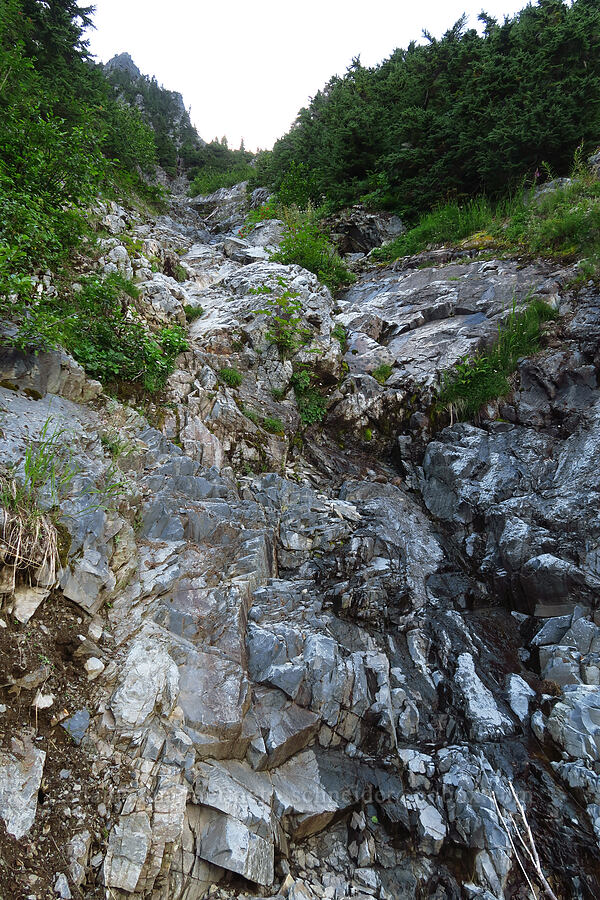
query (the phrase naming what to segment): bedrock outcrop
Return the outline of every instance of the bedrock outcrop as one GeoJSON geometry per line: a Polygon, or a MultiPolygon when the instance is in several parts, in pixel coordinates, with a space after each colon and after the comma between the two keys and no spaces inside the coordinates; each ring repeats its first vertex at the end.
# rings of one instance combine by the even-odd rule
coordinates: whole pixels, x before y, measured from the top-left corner
{"type": "Polygon", "coordinates": [[[546,263],[465,258],[421,269],[389,267],[368,272],[335,300],[309,271],[272,262],[238,234],[247,195],[239,188],[190,204],[176,198],[170,215],[146,222],[121,207],[102,210],[112,232],[99,265],[131,273],[140,286],[140,310],[151,323],[188,322],[189,349],[179,357],[164,398],[139,408],[110,398],[66,354],[3,352],[0,375],[0,457],[20,477],[26,454],[49,420],[57,431],[56,462],[76,473],[60,488],[61,567],[51,585],[37,571],[13,588],[5,555],[1,633],[59,647],[61,656],[20,669],[18,658],[4,662],[1,715],[12,718],[0,750],[0,810],[11,860],[21,859],[23,896],[43,897],[58,884],[63,896],[195,900],[201,898],[499,898],[525,896],[516,833],[525,829],[513,788],[531,827],[545,875],[560,899],[600,895],[600,658],[598,489],[600,297],[590,285],[575,296],[566,288],[570,273],[546,263]],[[442,370],[492,340],[503,317],[533,293],[545,298],[560,314],[542,352],[520,362],[512,395],[487,410],[476,424],[455,423],[435,433],[427,416],[442,370]],[[283,353],[275,340],[267,299],[297,301],[302,341],[283,353]],[[321,424],[303,428],[293,384],[294,373],[308,369],[327,411],[321,424]],[[53,631],[62,608],[73,612],[71,633],[53,631]],[[383,362],[393,370],[383,385],[372,374],[383,362]],[[60,856],[47,852],[51,833],[62,848],[60,856]],[[168,274],[174,253],[180,265],[178,281],[168,274]],[[67,696],[63,668],[77,687],[67,696]]]}

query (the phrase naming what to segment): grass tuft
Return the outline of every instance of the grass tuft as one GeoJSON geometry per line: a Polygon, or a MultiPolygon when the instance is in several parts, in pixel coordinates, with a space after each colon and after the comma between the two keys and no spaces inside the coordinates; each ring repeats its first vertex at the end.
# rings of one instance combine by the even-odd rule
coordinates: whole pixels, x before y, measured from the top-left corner
{"type": "Polygon", "coordinates": [[[461,360],[442,376],[442,382],[438,397],[438,410],[450,410],[458,419],[467,419],[476,415],[484,404],[491,400],[504,396],[510,391],[509,375],[516,369],[518,359],[536,352],[540,348],[541,329],[543,322],[556,318],[557,313],[546,303],[535,298],[526,307],[517,309],[515,302],[505,324],[499,327],[497,339],[491,347],[461,360]]]}

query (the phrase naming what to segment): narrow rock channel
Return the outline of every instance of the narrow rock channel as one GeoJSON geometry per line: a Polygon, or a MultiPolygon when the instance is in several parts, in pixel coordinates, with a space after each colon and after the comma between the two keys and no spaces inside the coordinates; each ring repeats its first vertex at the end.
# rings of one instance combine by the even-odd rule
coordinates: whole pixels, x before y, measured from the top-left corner
{"type": "Polygon", "coordinates": [[[550,263],[463,254],[419,269],[412,264],[368,269],[336,300],[310,271],[269,261],[282,227],[270,221],[239,238],[248,202],[244,185],[193,201],[174,196],[169,214],[149,222],[116,205],[105,208],[101,269],[133,276],[141,291],[139,307],[150,324],[188,323],[188,343],[160,401],[137,406],[110,398],[67,354],[4,352],[0,361],[0,458],[22,469],[27,448],[49,421],[57,436],[55,452],[74,471],[61,500],[62,565],[55,582],[3,583],[3,691],[0,717],[10,724],[0,749],[0,817],[4,821],[2,887],[9,887],[19,853],[28,860],[11,896],[141,898],[187,900],[263,897],[401,900],[528,897],[510,824],[532,833],[544,875],[559,898],[600,897],[600,468],[600,296],[590,287],[568,292],[569,272],[550,263]],[[521,359],[511,397],[490,406],[478,424],[433,421],[431,408],[442,371],[493,339],[509,310],[534,292],[560,313],[536,358],[521,359]],[[284,355],[274,340],[268,301],[296,301],[307,342],[284,355]],[[297,371],[307,371],[327,412],[322,422],[303,427],[291,380],[297,371]],[[26,646],[42,680],[18,684],[34,667],[11,668],[15,621],[29,628],[26,646]],[[383,384],[371,374],[383,365],[392,370],[383,384]],[[186,276],[180,283],[167,274],[177,263],[186,276]],[[48,640],[61,654],[46,662],[48,640]],[[53,695],[48,707],[34,699],[53,695]]]}

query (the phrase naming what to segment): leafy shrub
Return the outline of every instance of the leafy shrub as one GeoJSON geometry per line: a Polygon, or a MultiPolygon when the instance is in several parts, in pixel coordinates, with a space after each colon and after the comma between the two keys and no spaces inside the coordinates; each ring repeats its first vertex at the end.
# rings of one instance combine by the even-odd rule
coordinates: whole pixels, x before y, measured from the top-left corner
{"type": "Polygon", "coordinates": [[[118,274],[112,273],[103,280],[95,275],[81,280],[81,290],[58,298],[45,297],[24,307],[23,316],[16,339],[11,339],[12,344],[24,349],[43,350],[59,345],[65,347],[84,368],[88,374],[104,382],[121,381],[141,384],[146,391],[153,393],[163,387],[169,374],[173,371],[175,359],[187,346],[183,329],[177,325],[160,329],[156,334],[150,333],[139,318],[135,309],[128,304],[126,297],[137,297],[137,288],[118,274]]]}
{"type": "Polygon", "coordinates": [[[225,367],[220,369],[219,376],[224,383],[230,387],[235,388],[239,387],[243,380],[242,374],[234,367],[225,367]]]}
{"type": "Polygon", "coordinates": [[[180,326],[163,327],[155,335],[149,334],[133,309],[124,303],[123,294],[130,295],[136,290],[120,276],[112,274],[103,281],[93,276],[84,280],[82,292],[73,295],[71,316],[67,322],[63,340],[66,347],[84,367],[89,374],[103,381],[121,380],[141,383],[146,390],[152,393],[163,387],[169,374],[173,371],[175,358],[187,347],[183,330],[180,326]]]}
{"type": "Polygon", "coordinates": [[[392,365],[386,364],[380,364],[371,374],[381,385],[385,384],[385,383],[392,373],[393,369],[392,365]]]}
{"type": "MultiPolygon", "coordinates": [[[[264,308],[255,310],[255,314],[267,316],[269,325],[265,335],[269,341],[277,346],[284,357],[292,354],[307,342],[311,334],[311,330],[302,324],[302,305],[298,298],[300,293],[291,291],[287,288],[285,280],[280,278],[278,284],[286,289],[278,296],[270,297],[265,301],[264,308]]],[[[261,294],[271,292],[267,285],[259,288],[253,289],[253,293],[261,294]]]]}
{"type": "Polygon", "coordinates": [[[309,207],[308,212],[302,212],[296,207],[285,208],[283,214],[286,228],[278,250],[272,254],[271,259],[286,264],[297,264],[316,274],[320,281],[332,291],[336,291],[353,281],[355,277],[347,268],[340,256],[331,248],[325,235],[319,230],[314,211],[309,207]]]}
{"type": "Polygon", "coordinates": [[[242,237],[247,237],[253,231],[257,224],[270,219],[275,219],[280,217],[280,212],[276,199],[272,198],[257,209],[250,210],[246,216],[244,225],[238,234],[242,237]]]}
{"type": "Polygon", "coordinates": [[[296,206],[301,209],[306,209],[311,203],[318,202],[320,198],[315,176],[304,163],[292,161],[282,177],[277,190],[278,201],[283,206],[296,206]]]}
{"type": "Polygon", "coordinates": [[[497,340],[490,348],[463,359],[443,375],[438,400],[442,408],[452,408],[460,418],[468,418],[476,414],[485,403],[509,392],[510,388],[508,377],[515,369],[519,358],[534,352],[539,348],[542,323],[556,317],[556,312],[544,302],[536,299],[524,308],[517,309],[515,303],[505,323],[499,327],[497,340]]]}

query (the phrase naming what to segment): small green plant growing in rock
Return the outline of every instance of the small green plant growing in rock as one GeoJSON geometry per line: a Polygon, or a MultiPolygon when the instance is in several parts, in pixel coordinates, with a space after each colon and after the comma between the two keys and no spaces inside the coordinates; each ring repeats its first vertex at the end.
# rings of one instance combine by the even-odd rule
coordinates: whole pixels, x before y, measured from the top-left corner
{"type": "Polygon", "coordinates": [[[51,511],[58,503],[60,496],[77,474],[69,454],[65,460],[60,441],[66,430],[53,424],[49,417],[41,429],[38,439],[29,443],[25,452],[22,477],[17,478],[14,473],[7,470],[0,473],[0,513],[2,520],[2,532],[0,538],[0,547],[4,562],[12,567],[13,589],[18,570],[33,570],[44,573],[44,581],[49,584],[54,583],[57,566],[59,562],[58,532],[54,516],[51,511]]]}
{"type": "Polygon", "coordinates": [[[270,200],[263,204],[257,209],[251,209],[246,216],[244,224],[239,232],[239,236],[243,238],[247,237],[256,227],[261,222],[271,219],[279,218],[280,212],[275,199],[271,198],[270,200]]]}
{"type": "Polygon", "coordinates": [[[317,423],[323,420],[327,410],[327,400],[312,385],[313,378],[311,372],[305,367],[297,370],[292,377],[291,382],[296,398],[300,418],[303,424],[308,425],[317,423]]]}
{"type": "Polygon", "coordinates": [[[334,327],[331,333],[334,338],[338,340],[341,346],[342,352],[346,351],[348,347],[348,338],[346,330],[344,326],[338,323],[334,327]]]}
{"type": "Polygon", "coordinates": [[[116,431],[112,430],[100,434],[100,440],[102,445],[110,454],[114,460],[130,455],[133,451],[133,447],[130,442],[122,438],[116,431]]]}
{"type": "Polygon", "coordinates": [[[542,323],[555,318],[557,314],[549,305],[537,298],[524,307],[517,308],[515,300],[505,324],[499,326],[497,339],[492,346],[471,356],[464,357],[451,369],[444,373],[438,397],[438,409],[448,409],[460,418],[468,418],[477,414],[482,406],[490,400],[503,396],[510,391],[509,375],[515,370],[519,358],[539,350],[542,323]]]}
{"type": "Polygon", "coordinates": [[[276,401],[281,401],[284,399],[286,391],[284,389],[276,388],[271,388],[271,394],[272,398],[276,401]]]}
{"type": "Polygon", "coordinates": [[[249,420],[258,425],[260,418],[258,414],[253,410],[245,406],[242,406],[242,412],[249,420]]]}
{"type": "Polygon", "coordinates": [[[374,378],[380,383],[378,384],[384,385],[385,383],[391,375],[393,370],[392,366],[388,364],[381,364],[371,373],[374,378]]]}
{"type": "Polygon", "coordinates": [[[299,298],[299,292],[289,290],[284,280],[279,278],[280,286],[286,288],[280,295],[269,298],[262,309],[255,310],[255,314],[267,316],[269,324],[266,334],[267,339],[278,347],[282,356],[287,357],[306,344],[311,334],[310,329],[303,325],[302,314],[302,304],[299,298]]]}
{"type": "Polygon", "coordinates": [[[265,417],[263,421],[263,428],[267,431],[271,433],[278,434],[284,434],[284,427],[283,423],[279,418],[271,417],[265,417]]]}
{"type": "Polygon", "coordinates": [[[176,263],[172,268],[173,272],[173,276],[177,282],[183,282],[188,279],[188,275],[186,269],[180,263],[176,263]]]}
{"type": "Polygon", "coordinates": [[[236,388],[240,386],[243,380],[242,374],[234,367],[224,367],[220,369],[219,376],[222,382],[229,386],[229,387],[236,388]]]}
{"type": "Polygon", "coordinates": [[[271,288],[267,284],[255,287],[249,289],[248,293],[251,295],[260,295],[273,293],[271,288]]]}
{"type": "Polygon", "coordinates": [[[271,259],[285,264],[297,264],[316,274],[318,279],[332,291],[336,291],[355,280],[355,276],[349,270],[341,258],[331,247],[327,238],[320,230],[315,209],[309,204],[304,212],[294,206],[284,208],[282,214],[286,227],[278,250],[271,255],[271,259]]]}
{"type": "Polygon", "coordinates": [[[201,317],[204,313],[204,309],[200,306],[195,307],[188,304],[185,304],[183,308],[187,321],[190,323],[201,317]]]}

